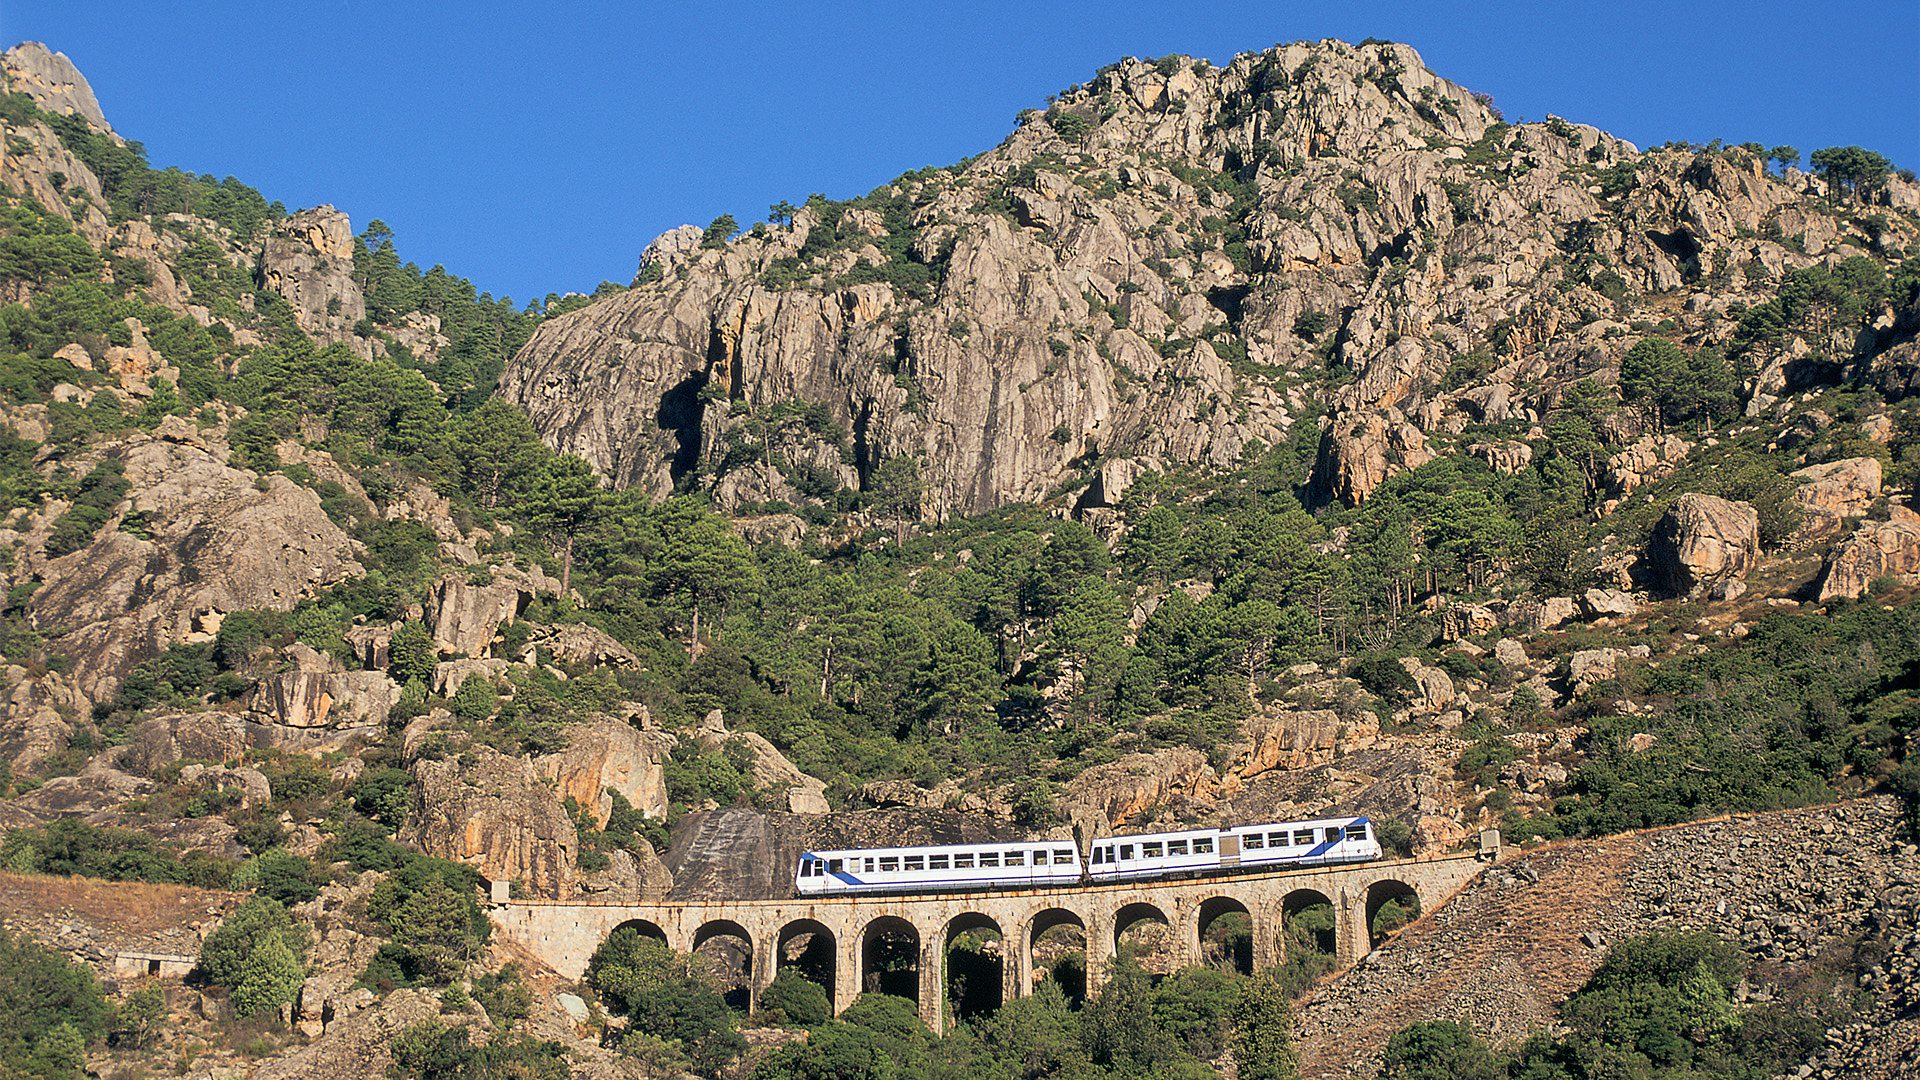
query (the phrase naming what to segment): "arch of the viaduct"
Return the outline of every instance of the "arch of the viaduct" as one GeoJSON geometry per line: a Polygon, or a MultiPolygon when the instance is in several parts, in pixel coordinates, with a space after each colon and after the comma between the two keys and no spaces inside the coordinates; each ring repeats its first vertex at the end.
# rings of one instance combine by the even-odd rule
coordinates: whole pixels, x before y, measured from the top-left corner
{"type": "Polygon", "coordinates": [[[1244,916],[1249,933],[1246,961],[1255,969],[1270,966],[1284,958],[1286,917],[1316,903],[1332,905],[1336,960],[1344,967],[1369,951],[1371,921],[1385,901],[1409,895],[1430,911],[1478,874],[1484,864],[1470,854],[1319,869],[1266,872],[1121,885],[918,895],[663,903],[521,900],[495,904],[491,916],[499,929],[568,977],[581,977],[593,952],[617,926],[630,925],[684,953],[723,937],[745,942],[749,1007],[758,1008],[760,993],[782,967],[801,965],[828,990],[837,1013],[864,991],[877,988],[917,998],[921,1016],[936,1027],[947,1022],[947,953],[956,936],[974,930],[999,937],[1002,1001],[1031,993],[1035,983],[1034,948],[1038,939],[1059,927],[1075,927],[1084,936],[1086,985],[1096,989],[1111,972],[1122,933],[1141,920],[1165,921],[1180,963],[1200,962],[1207,929],[1226,916],[1244,916]]]}

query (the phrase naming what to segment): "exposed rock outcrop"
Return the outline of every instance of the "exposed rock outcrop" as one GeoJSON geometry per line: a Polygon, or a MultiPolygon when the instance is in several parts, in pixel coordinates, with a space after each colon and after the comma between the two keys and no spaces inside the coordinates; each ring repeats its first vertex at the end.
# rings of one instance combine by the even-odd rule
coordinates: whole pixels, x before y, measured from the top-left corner
{"type": "Polygon", "coordinates": [[[208,448],[175,439],[196,439],[188,423],[185,432],[163,424],[160,439],[138,435],[106,451],[122,458],[130,487],[127,509],[142,515],[139,537],[110,521],[86,547],[58,558],[29,557],[26,569],[47,581],[28,605],[36,626],[59,635],[59,650],[74,659],[73,683],[93,701],[108,700],[132,665],[199,632],[210,615],[247,609],[287,610],[319,589],[361,573],[353,541],[323,512],[317,495],[278,474],[262,478],[219,462],[208,448]]]}
{"type": "Polygon", "coordinates": [[[1790,475],[1801,484],[1793,494],[1803,513],[1803,528],[1809,536],[1824,537],[1838,534],[1849,519],[1863,517],[1882,493],[1883,466],[1877,458],[1859,457],[1803,468],[1790,475]]]}
{"type": "Polygon", "coordinates": [[[329,205],[298,211],[277,225],[265,242],[260,258],[259,275],[265,286],[282,296],[292,308],[296,323],[309,334],[324,341],[348,343],[370,357],[372,348],[352,330],[366,315],[364,295],[353,273],[353,233],[348,217],[329,205]]]}
{"type": "Polygon", "coordinates": [[[142,776],[156,777],[168,766],[182,760],[223,761],[240,758],[256,741],[250,736],[248,719],[237,713],[221,711],[163,713],[140,722],[120,757],[120,766],[142,776]]]}
{"type": "MultiPolygon", "coordinates": [[[[416,782],[415,801],[400,837],[428,854],[472,865],[489,881],[514,881],[531,897],[567,898],[574,887],[579,837],[558,799],[529,762],[507,757],[484,745],[469,745],[458,758],[417,758],[410,767],[416,782]]],[[[432,722],[423,719],[407,732],[410,745],[426,737],[432,722]]]]}
{"type": "Polygon", "coordinates": [[[1752,505],[1696,493],[1684,494],[1674,501],[1656,527],[1648,548],[1648,562],[1658,587],[1674,595],[1689,595],[1742,578],[1759,557],[1759,517],[1752,505]]]}
{"type": "Polygon", "coordinates": [[[536,766],[542,775],[553,782],[556,794],[592,811],[598,825],[604,827],[614,806],[609,791],[616,792],[644,815],[658,819],[666,816],[668,798],[663,764],[677,742],[674,736],[658,731],[640,730],[631,724],[605,716],[585,724],[573,726],[567,746],[561,752],[539,758],[536,766]]]}
{"type": "Polygon", "coordinates": [[[264,723],[287,730],[280,740],[291,749],[337,748],[351,738],[376,739],[384,732],[389,712],[398,701],[402,689],[382,671],[344,671],[334,658],[295,642],[287,651],[295,664],[293,670],[268,675],[259,681],[249,703],[249,710],[264,723]]]}
{"type": "Polygon", "coordinates": [[[1316,469],[1325,494],[1350,506],[1363,503],[1384,480],[1395,473],[1415,468],[1434,458],[1420,429],[1400,416],[1397,410],[1389,409],[1384,412],[1349,414],[1335,420],[1323,438],[1320,462],[1316,469]]]}
{"type": "Polygon", "coordinates": [[[1230,795],[1247,781],[1273,770],[1294,770],[1331,762],[1340,752],[1365,749],[1373,744],[1379,730],[1377,719],[1351,725],[1330,709],[1257,712],[1243,726],[1244,743],[1235,750],[1222,780],[1222,792],[1230,795]]]}
{"type": "Polygon", "coordinates": [[[479,657],[487,656],[501,626],[514,620],[536,594],[530,585],[501,577],[480,585],[466,575],[447,575],[434,586],[427,609],[427,616],[436,644],[443,653],[479,657]]]}
{"type": "Polygon", "coordinates": [[[1866,522],[1836,550],[1826,567],[1817,590],[1817,600],[1824,602],[1837,598],[1859,598],[1878,578],[1889,577],[1906,584],[1920,583],[1920,515],[1902,506],[1891,507],[1889,520],[1866,522]]]}
{"type": "Polygon", "coordinates": [[[1186,748],[1171,748],[1148,753],[1135,753],[1085,770],[1068,782],[1064,800],[1078,811],[1092,814],[1109,829],[1150,821],[1182,803],[1211,802],[1218,789],[1218,777],[1203,753],[1186,748]]]}
{"type": "Polygon", "coordinates": [[[91,713],[91,702],[67,677],[56,671],[35,676],[19,665],[8,665],[1,674],[6,686],[0,697],[0,753],[18,775],[33,773],[44,761],[67,748],[76,722],[84,721],[91,713]]]}
{"type": "Polygon", "coordinates": [[[111,129],[87,80],[64,53],[53,51],[40,42],[28,41],[0,53],[0,69],[4,74],[9,91],[26,94],[42,110],[52,113],[78,116],[94,127],[110,133],[111,129]]]}

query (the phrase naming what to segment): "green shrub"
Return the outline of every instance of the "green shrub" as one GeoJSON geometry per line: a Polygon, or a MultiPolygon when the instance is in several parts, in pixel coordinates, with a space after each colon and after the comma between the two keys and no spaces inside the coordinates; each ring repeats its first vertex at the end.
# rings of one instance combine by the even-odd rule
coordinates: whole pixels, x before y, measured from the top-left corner
{"type": "Polygon", "coordinates": [[[518,963],[508,963],[497,972],[487,974],[473,980],[472,994],[494,1024],[503,1030],[509,1029],[529,1015],[532,1002],[532,992],[522,977],[518,963]]]}
{"type": "Polygon", "coordinates": [[[397,829],[403,822],[410,806],[412,787],[412,776],[406,770],[387,766],[377,766],[366,770],[348,788],[346,794],[355,809],[367,817],[377,821],[391,829],[397,829]]]}
{"type": "Polygon", "coordinates": [[[431,683],[439,659],[436,645],[430,631],[419,621],[409,621],[398,630],[390,641],[388,674],[397,682],[403,686],[416,682],[426,685],[431,683]]]}
{"type": "Polygon", "coordinates": [[[83,1075],[85,1049],[90,1042],[106,1033],[114,1013],[92,971],[0,926],[0,1018],[0,1075],[30,1077],[77,1077],[83,1075]]]}
{"type": "Polygon", "coordinates": [[[1384,1052],[1379,1073],[1380,1080],[1505,1080],[1509,1074],[1504,1061],[1466,1026],[1452,1020],[1417,1022],[1393,1034],[1384,1052]]]}
{"type": "Polygon", "coordinates": [[[13,830],[0,845],[0,868],[13,872],[84,876],[116,881],[137,881],[226,887],[235,869],[231,861],[198,853],[185,859],[145,834],[128,829],[92,826],[76,818],[61,818],[42,826],[13,830]]]}
{"type": "Polygon", "coordinates": [[[401,966],[438,985],[458,977],[490,938],[491,927],[478,900],[480,877],[472,868],[443,860],[412,856],[390,873],[369,896],[367,911],[389,934],[394,945],[407,953],[401,966]]]}
{"type": "Polygon", "coordinates": [[[689,973],[684,958],[675,956],[665,945],[627,926],[615,930],[590,959],[586,979],[613,1011],[628,1016],[636,1029],[681,1045],[699,1072],[708,1073],[718,1070],[745,1049],[745,1041],[735,1029],[733,1015],[719,994],[689,973]]]}
{"type": "Polygon", "coordinates": [[[85,547],[112,516],[114,507],[124,498],[131,485],[124,477],[124,464],[116,459],[106,459],[96,466],[83,478],[73,495],[70,508],[54,521],[45,544],[46,555],[56,558],[85,547]]]}
{"type": "Polygon", "coordinates": [[[203,941],[198,969],[212,983],[231,988],[234,1007],[241,1016],[253,1016],[272,1011],[295,1000],[305,979],[305,956],[312,938],[305,927],[294,923],[283,904],[258,893],[233,912],[203,941]]]}
{"type": "Polygon", "coordinates": [[[793,968],[782,968],[761,995],[762,1008],[780,1013],[789,1024],[800,1027],[813,1027],[832,1018],[831,1002],[825,990],[793,968]]]}
{"type": "Polygon", "coordinates": [[[474,675],[464,680],[448,705],[455,717],[468,724],[479,724],[492,716],[498,706],[499,694],[493,682],[485,677],[474,675]]]}

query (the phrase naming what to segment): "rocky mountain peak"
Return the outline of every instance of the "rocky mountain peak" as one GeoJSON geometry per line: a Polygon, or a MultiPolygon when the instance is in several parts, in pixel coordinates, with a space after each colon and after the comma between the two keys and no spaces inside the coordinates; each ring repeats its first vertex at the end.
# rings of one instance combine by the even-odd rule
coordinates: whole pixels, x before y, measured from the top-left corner
{"type": "MultiPolygon", "coordinates": [[[[1027,114],[1001,146],[953,166],[909,173],[857,200],[812,199],[737,237],[683,227],[651,245],[635,287],[546,323],[507,368],[502,388],[557,448],[580,455],[617,483],[653,491],[708,489],[723,507],[808,502],[909,478],[899,512],[936,518],[1030,500],[1084,512],[1116,505],[1128,477],[1183,466],[1227,467],[1257,448],[1298,441],[1321,445],[1310,491],[1357,504],[1387,478],[1437,457],[1436,441],[1514,424],[1485,453],[1510,464],[1525,444],[1515,442],[1580,378],[1612,381],[1634,325],[1665,325],[1689,348],[1726,345],[1738,326],[1727,311],[1767,300],[1790,273],[1891,249],[1915,227],[1908,215],[1867,223],[1797,169],[1775,174],[1753,147],[1668,147],[1645,153],[1594,128],[1559,120],[1508,126],[1487,100],[1433,74],[1406,45],[1319,42],[1239,56],[1224,67],[1182,57],[1121,61],[1027,114]]],[[[1783,353],[1761,368],[1747,391],[1751,409],[1765,409],[1804,376],[1783,353]]],[[[1920,205],[1920,189],[1894,178],[1884,195],[1892,208],[1920,205]]],[[[1871,354],[1898,334],[1860,343],[1871,354]]]]}
{"type": "Polygon", "coordinates": [[[0,53],[0,71],[4,72],[8,89],[28,95],[41,108],[52,113],[79,116],[95,127],[105,131],[111,130],[88,81],[64,53],[53,51],[42,43],[28,41],[0,53]]]}
{"type": "Polygon", "coordinates": [[[1180,55],[1151,60],[1129,58],[1101,70],[1093,79],[1064,93],[1038,118],[1052,120],[1071,115],[1094,126],[1091,145],[1125,152],[1150,151],[1194,165],[1232,172],[1261,161],[1276,164],[1314,158],[1363,158],[1391,151],[1427,148],[1433,140],[1473,143],[1498,119],[1487,100],[1430,72],[1414,48],[1396,43],[1349,44],[1332,40],[1285,45],[1236,57],[1225,68],[1180,55]]]}

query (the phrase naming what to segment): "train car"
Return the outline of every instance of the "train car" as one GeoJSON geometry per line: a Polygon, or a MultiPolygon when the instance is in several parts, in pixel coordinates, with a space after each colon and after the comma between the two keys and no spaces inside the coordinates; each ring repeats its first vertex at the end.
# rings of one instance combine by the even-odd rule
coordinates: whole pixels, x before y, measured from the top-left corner
{"type": "Polygon", "coordinates": [[[1094,841],[1089,847],[1088,876],[1093,881],[1124,880],[1211,872],[1222,869],[1219,830],[1207,829],[1109,837],[1094,841]]]}
{"type": "Polygon", "coordinates": [[[1314,866],[1374,860],[1381,857],[1382,852],[1376,833],[1367,817],[1240,826],[1221,831],[1223,853],[1232,848],[1239,867],[1314,866]]]}
{"type": "Polygon", "coordinates": [[[806,852],[800,858],[795,877],[795,893],[800,896],[991,889],[1073,884],[1082,880],[1082,863],[1073,841],[1053,841],[910,847],[806,852]]]}
{"type": "Polygon", "coordinates": [[[1088,858],[1088,877],[1096,881],[1118,881],[1225,871],[1246,867],[1315,866],[1378,859],[1382,852],[1367,817],[1249,825],[1220,830],[1199,830],[1106,837],[1091,843],[1088,858]]]}

